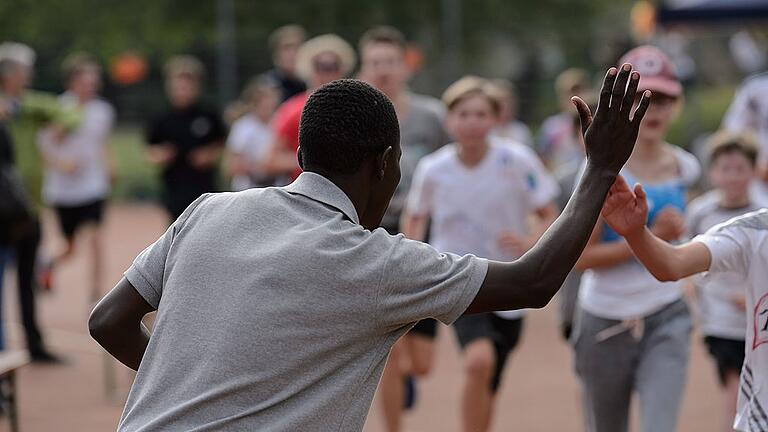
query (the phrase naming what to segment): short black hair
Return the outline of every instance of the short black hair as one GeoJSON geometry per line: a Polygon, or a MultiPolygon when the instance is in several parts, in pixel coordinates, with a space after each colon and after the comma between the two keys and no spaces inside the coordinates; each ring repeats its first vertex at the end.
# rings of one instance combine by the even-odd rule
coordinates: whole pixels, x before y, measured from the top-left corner
{"type": "Polygon", "coordinates": [[[757,162],[758,148],[754,137],[748,133],[736,133],[728,131],[719,131],[711,136],[708,141],[708,157],[710,165],[714,163],[716,159],[723,155],[733,153],[741,153],[749,162],[752,167],[756,166],[757,162]]]}
{"type": "Polygon", "coordinates": [[[400,136],[398,120],[392,103],[382,92],[359,80],[349,79],[342,79],[334,81],[319,88],[310,95],[302,111],[299,132],[299,142],[303,169],[309,171],[318,171],[331,174],[352,174],[359,170],[363,162],[369,157],[383,151],[388,147],[398,145],[400,136]]]}

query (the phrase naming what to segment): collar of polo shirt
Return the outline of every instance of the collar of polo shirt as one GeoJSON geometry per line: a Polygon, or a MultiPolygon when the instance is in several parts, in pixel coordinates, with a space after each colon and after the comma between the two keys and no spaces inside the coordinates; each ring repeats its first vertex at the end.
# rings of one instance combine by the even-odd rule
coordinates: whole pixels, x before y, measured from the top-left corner
{"type": "Polygon", "coordinates": [[[303,172],[294,182],[284,188],[286,191],[293,194],[298,194],[323,203],[339,210],[349,219],[354,223],[359,224],[359,217],[353,204],[347,195],[337,186],[331,181],[321,175],[311,172],[303,172]]]}

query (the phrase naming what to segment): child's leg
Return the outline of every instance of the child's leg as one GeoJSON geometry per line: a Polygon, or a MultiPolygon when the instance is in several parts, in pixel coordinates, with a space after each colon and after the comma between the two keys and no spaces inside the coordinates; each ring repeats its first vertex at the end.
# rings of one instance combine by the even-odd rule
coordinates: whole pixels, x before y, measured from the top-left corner
{"type": "Polygon", "coordinates": [[[489,429],[493,403],[493,394],[491,386],[495,368],[495,349],[491,340],[486,338],[471,341],[464,349],[464,356],[465,382],[462,399],[463,430],[467,432],[481,432],[489,429]]]}
{"type": "Polygon", "coordinates": [[[718,378],[722,388],[723,412],[723,423],[720,430],[729,432],[733,430],[733,423],[735,418],[740,382],[740,372],[744,361],[745,353],[745,341],[743,340],[724,338],[712,336],[706,336],[704,341],[715,362],[717,371],[718,378]]]}
{"type": "Polygon", "coordinates": [[[722,430],[726,432],[732,432],[735,417],[737,409],[737,405],[740,382],[740,373],[734,370],[726,371],[725,377],[724,398],[724,424],[722,430]]]}
{"type": "Polygon", "coordinates": [[[692,323],[687,307],[683,301],[679,300],[645,319],[645,333],[642,340],[643,350],[638,368],[635,385],[640,398],[641,426],[643,431],[652,432],[675,432],[681,400],[686,380],[690,341],[689,339],[692,323]]]}
{"type": "Polygon", "coordinates": [[[580,308],[574,330],[575,334],[574,341],[575,367],[582,384],[582,392],[585,424],[587,432],[624,432],[628,431],[629,413],[638,348],[638,344],[627,329],[606,338],[605,333],[622,325],[620,321],[597,317],[580,308]]]}
{"type": "Polygon", "coordinates": [[[432,367],[434,355],[434,342],[436,337],[437,325],[437,321],[433,319],[427,319],[419,322],[403,339],[408,351],[408,356],[410,360],[410,370],[413,375],[417,377],[422,377],[427,375],[432,367]]]}
{"type": "Polygon", "coordinates": [[[389,432],[396,432],[400,430],[401,420],[403,408],[405,391],[404,386],[404,374],[401,367],[402,355],[404,349],[403,342],[403,338],[395,343],[391,350],[378,387],[381,404],[386,430],[389,432]]]}
{"type": "Polygon", "coordinates": [[[465,381],[462,396],[462,423],[464,431],[485,431],[489,429],[493,405],[493,380],[496,369],[496,349],[494,339],[495,332],[491,319],[491,313],[463,316],[454,323],[454,327],[459,343],[463,350],[463,357],[465,381]]]}
{"type": "Polygon", "coordinates": [[[92,258],[92,270],[91,279],[92,287],[90,301],[94,303],[99,300],[100,296],[101,285],[103,269],[102,238],[102,230],[100,224],[91,224],[88,228],[90,239],[90,246],[92,258]]]}

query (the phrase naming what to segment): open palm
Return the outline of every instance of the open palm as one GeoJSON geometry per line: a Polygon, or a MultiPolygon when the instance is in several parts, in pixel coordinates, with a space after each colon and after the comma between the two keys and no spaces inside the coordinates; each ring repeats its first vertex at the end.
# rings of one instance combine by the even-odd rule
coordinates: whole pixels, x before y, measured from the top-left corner
{"type": "Polygon", "coordinates": [[[640,232],[644,229],[648,215],[648,209],[645,192],[639,184],[635,185],[634,190],[630,189],[623,177],[620,174],[611,188],[605,201],[603,207],[601,214],[603,218],[610,227],[620,235],[625,236],[640,232]]]}

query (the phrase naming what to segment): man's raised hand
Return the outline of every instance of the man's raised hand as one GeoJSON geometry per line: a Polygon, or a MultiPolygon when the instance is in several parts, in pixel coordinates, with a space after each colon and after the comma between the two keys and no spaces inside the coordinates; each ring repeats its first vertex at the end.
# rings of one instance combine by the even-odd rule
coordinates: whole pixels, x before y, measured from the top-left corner
{"type": "Polygon", "coordinates": [[[634,102],[640,75],[636,72],[632,72],[631,64],[623,64],[620,69],[610,68],[605,77],[601,90],[598,104],[594,117],[586,103],[578,97],[573,97],[572,100],[578,111],[582,129],[585,139],[587,158],[590,163],[596,166],[607,169],[614,173],[618,173],[631,155],[638,134],[639,126],[650,102],[651,91],[645,91],[634,114],[630,116],[634,102]]]}

